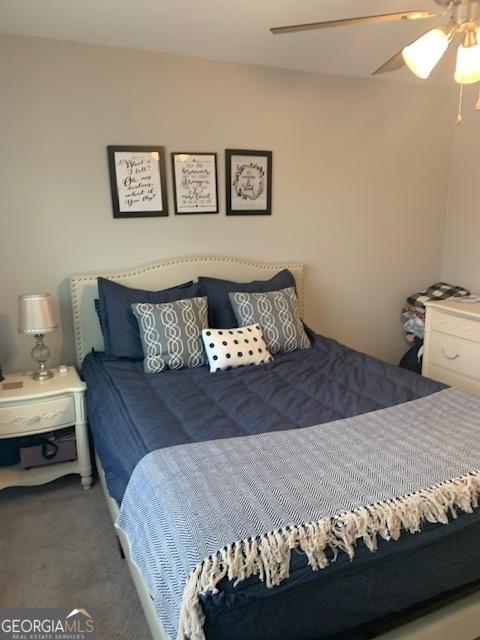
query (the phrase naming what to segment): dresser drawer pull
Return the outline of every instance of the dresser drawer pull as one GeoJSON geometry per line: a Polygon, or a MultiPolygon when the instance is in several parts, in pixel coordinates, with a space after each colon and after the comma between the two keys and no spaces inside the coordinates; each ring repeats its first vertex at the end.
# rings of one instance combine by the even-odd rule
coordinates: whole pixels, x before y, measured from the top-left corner
{"type": "Polygon", "coordinates": [[[452,355],[443,347],[442,348],[442,352],[445,358],[449,360],[455,360],[461,357],[461,354],[457,353],[456,353],[452,355]]]}

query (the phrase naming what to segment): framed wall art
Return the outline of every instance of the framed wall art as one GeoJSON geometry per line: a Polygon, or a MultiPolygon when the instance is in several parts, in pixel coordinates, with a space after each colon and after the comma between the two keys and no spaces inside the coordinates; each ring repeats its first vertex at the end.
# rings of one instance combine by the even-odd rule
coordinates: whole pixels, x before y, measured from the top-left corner
{"type": "Polygon", "coordinates": [[[271,215],[272,209],[272,151],[263,151],[226,149],[225,154],[226,189],[226,215],[271,215]]]}
{"type": "Polygon", "coordinates": [[[113,214],[114,218],[136,218],[145,217],[168,216],[168,205],[166,183],[165,160],[164,147],[158,146],[107,146],[113,214]]]}
{"type": "Polygon", "coordinates": [[[192,152],[175,152],[171,154],[174,193],[175,213],[179,215],[186,214],[197,214],[218,213],[218,201],[216,153],[192,152]]]}

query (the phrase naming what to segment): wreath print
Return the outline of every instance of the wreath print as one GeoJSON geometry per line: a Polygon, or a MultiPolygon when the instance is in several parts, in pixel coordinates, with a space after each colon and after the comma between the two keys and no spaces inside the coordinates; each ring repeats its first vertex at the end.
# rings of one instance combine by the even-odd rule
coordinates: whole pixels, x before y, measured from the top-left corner
{"type": "Polygon", "coordinates": [[[265,185],[265,170],[258,164],[252,162],[247,164],[237,164],[232,186],[236,196],[244,200],[256,200],[261,196],[264,191],[265,185]]]}

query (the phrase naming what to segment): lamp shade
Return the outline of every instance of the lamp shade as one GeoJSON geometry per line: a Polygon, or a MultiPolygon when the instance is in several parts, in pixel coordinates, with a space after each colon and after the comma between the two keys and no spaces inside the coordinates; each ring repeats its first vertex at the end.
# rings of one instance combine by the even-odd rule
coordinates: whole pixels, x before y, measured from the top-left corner
{"type": "Polygon", "coordinates": [[[59,325],[58,317],[53,298],[49,293],[39,293],[37,294],[28,294],[19,296],[19,308],[18,329],[19,333],[34,335],[49,333],[58,329],[59,325]]]}
{"type": "Polygon", "coordinates": [[[443,55],[448,47],[449,41],[448,35],[439,27],[430,31],[405,48],[402,53],[404,60],[410,70],[419,77],[424,79],[428,78],[431,72],[443,55]]]}
{"type": "Polygon", "coordinates": [[[462,84],[472,84],[480,81],[480,45],[478,44],[466,48],[463,44],[458,48],[457,58],[457,62],[455,74],[455,82],[462,84]]]}

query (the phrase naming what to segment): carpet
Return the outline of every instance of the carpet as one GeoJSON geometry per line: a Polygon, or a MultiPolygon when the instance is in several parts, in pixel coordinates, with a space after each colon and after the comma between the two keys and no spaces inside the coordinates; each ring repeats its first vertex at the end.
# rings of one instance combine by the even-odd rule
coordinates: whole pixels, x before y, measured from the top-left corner
{"type": "Polygon", "coordinates": [[[110,515],[98,479],[90,491],[84,491],[77,476],[68,476],[43,486],[10,488],[0,491],[0,607],[48,607],[85,608],[95,619],[98,640],[151,640],[151,636],[125,560],[121,560],[110,515]]]}

